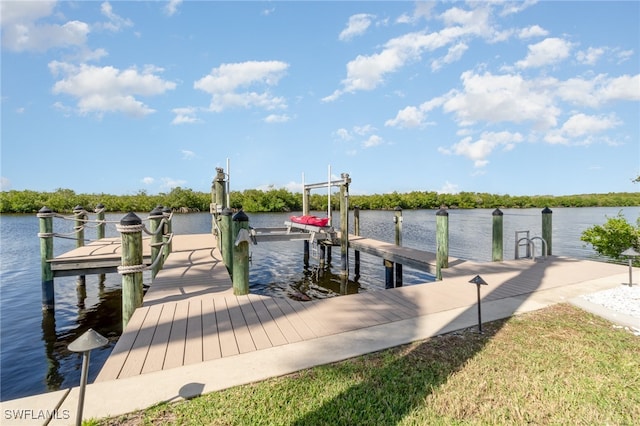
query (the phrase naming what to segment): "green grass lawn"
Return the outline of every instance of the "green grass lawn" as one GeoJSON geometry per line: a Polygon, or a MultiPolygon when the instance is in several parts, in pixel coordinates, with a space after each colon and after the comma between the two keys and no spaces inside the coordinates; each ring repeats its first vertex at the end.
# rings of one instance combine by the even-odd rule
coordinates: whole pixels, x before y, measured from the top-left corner
{"type": "Polygon", "coordinates": [[[640,338],[604,320],[566,304],[560,304],[535,312],[485,324],[481,336],[472,328],[334,364],[309,369],[287,376],[209,394],[188,401],[159,405],[144,411],[112,419],[85,422],[94,425],[420,425],[490,424],[619,425],[638,424],[640,417],[640,338]]]}

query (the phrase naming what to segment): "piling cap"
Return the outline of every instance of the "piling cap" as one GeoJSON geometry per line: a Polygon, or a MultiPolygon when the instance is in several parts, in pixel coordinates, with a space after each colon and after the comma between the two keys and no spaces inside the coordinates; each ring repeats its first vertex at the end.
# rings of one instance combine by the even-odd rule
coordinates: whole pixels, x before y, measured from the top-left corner
{"type": "Polygon", "coordinates": [[[249,220],[248,216],[247,216],[242,209],[232,216],[232,220],[234,221],[243,222],[248,222],[249,220]]]}
{"type": "Polygon", "coordinates": [[[167,206],[162,209],[163,214],[167,214],[168,215],[172,212],[171,208],[167,206]]]}
{"type": "Polygon", "coordinates": [[[394,211],[402,211],[402,208],[400,206],[396,206],[394,209],[394,211]]]}
{"type": "Polygon", "coordinates": [[[139,225],[143,222],[142,221],[134,212],[129,212],[128,214],[123,217],[120,221],[120,225],[126,226],[129,225],[139,225]]]}
{"type": "Polygon", "coordinates": [[[436,215],[439,216],[448,216],[449,214],[446,208],[442,208],[436,212],[436,215]]]}
{"type": "Polygon", "coordinates": [[[163,206],[159,205],[158,205],[148,214],[151,216],[163,216],[163,206]]]}
{"type": "Polygon", "coordinates": [[[551,211],[548,207],[545,207],[542,211],[543,214],[550,214],[552,213],[552,209],[551,211]]]}
{"type": "Polygon", "coordinates": [[[503,212],[498,208],[496,208],[492,213],[493,216],[503,216],[503,212]]]}
{"type": "Polygon", "coordinates": [[[73,352],[85,352],[105,346],[109,343],[109,340],[105,337],[96,332],[91,328],[68,345],[68,349],[73,352]]]}
{"type": "Polygon", "coordinates": [[[42,213],[44,214],[48,213],[52,213],[52,210],[49,208],[45,206],[43,206],[38,212],[38,213],[42,213]]]}
{"type": "Polygon", "coordinates": [[[105,205],[102,203],[100,203],[96,205],[96,209],[101,209],[105,208],[105,205]]]}
{"type": "Polygon", "coordinates": [[[75,212],[84,210],[84,208],[82,206],[78,205],[74,207],[73,211],[75,212]]]}

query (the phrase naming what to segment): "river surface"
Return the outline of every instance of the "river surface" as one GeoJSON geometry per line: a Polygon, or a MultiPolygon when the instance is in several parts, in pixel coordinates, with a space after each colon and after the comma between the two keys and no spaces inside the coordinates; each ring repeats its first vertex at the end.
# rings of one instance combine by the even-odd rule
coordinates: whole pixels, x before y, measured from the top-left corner
{"type": "MultiPolygon", "coordinates": [[[[0,401],[78,386],[82,361],[81,355],[68,351],[67,345],[91,327],[110,339],[108,347],[92,351],[89,375],[89,382],[94,380],[121,333],[121,279],[118,274],[88,275],[84,287],[78,286],[76,277],[55,278],[55,312],[45,313],[41,309],[41,283],[38,218],[34,215],[0,215],[0,401]]],[[[302,241],[265,243],[251,246],[250,292],[282,297],[301,297],[321,298],[384,289],[385,270],[380,258],[362,253],[359,280],[353,282],[353,255],[350,251],[350,282],[341,285],[339,274],[341,266],[339,248],[334,248],[332,263],[320,269],[313,257],[308,267],[303,264],[302,241]]],[[[620,212],[633,224],[640,215],[640,207],[619,208],[566,208],[553,210],[553,255],[600,260],[592,249],[580,241],[581,232],[592,226],[603,223],[620,212]]],[[[449,255],[479,261],[491,261],[492,209],[449,210],[449,255]]],[[[402,245],[435,252],[435,210],[404,210],[402,225],[402,245]]],[[[541,209],[504,209],[504,260],[513,259],[515,254],[515,231],[528,231],[531,237],[541,236],[541,209]]],[[[394,211],[360,211],[360,235],[395,243],[394,211]]],[[[211,216],[207,213],[173,215],[173,229],[176,234],[207,233],[211,231],[211,216]]],[[[249,218],[251,227],[281,227],[292,213],[250,213],[249,218]]],[[[413,285],[433,281],[433,276],[404,267],[403,285],[413,285]]],[[[75,247],[74,240],[55,238],[54,255],[59,255],[75,247]]],[[[61,234],[73,232],[73,220],[54,219],[54,232],[61,234]]],[[[107,214],[107,236],[119,236],[114,225],[124,214],[107,214]]],[[[86,229],[84,238],[95,239],[95,229],[86,229]]],[[[334,224],[339,222],[339,214],[333,213],[334,224]]],[[[145,274],[145,284],[150,284],[150,275],[145,274]]],[[[349,230],[353,233],[353,211],[349,230]]]]}

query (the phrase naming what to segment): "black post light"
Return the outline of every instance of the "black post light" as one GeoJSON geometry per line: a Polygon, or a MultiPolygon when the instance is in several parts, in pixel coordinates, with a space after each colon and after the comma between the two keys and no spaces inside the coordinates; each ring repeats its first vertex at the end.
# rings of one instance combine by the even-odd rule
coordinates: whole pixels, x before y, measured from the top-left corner
{"type": "Polygon", "coordinates": [[[628,257],[629,269],[629,281],[628,285],[631,287],[633,283],[632,278],[632,261],[634,257],[640,256],[640,253],[639,253],[632,247],[629,248],[620,254],[624,255],[622,256],[626,256],[628,257]]]}
{"type": "Polygon", "coordinates": [[[476,275],[473,279],[468,282],[471,283],[476,284],[477,288],[477,295],[478,317],[478,330],[479,334],[483,334],[482,328],[481,309],[481,305],[480,286],[483,285],[489,285],[479,276],[481,275],[476,275]]]}
{"type": "Polygon", "coordinates": [[[105,346],[109,343],[108,339],[91,329],[90,329],[68,345],[68,349],[73,352],[83,353],[83,360],[80,385],[76,422],[76,426],[81,426],[82,419],[85,391],[88,375],[88,371],[90,356],[90,352],[95,349],[105,346]]]}

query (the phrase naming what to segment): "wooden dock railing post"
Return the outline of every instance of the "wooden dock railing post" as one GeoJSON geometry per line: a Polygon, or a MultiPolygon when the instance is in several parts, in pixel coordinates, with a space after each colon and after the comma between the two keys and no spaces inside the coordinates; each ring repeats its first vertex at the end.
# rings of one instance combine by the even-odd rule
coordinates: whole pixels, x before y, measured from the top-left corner
{"type": "Polygon", "coordinates": [[[219,223],[220,223],[221,237],[221,252],[224,263],[228,271],[232,274],[233,268],[233,246],[234,242],[232,218],[233,211],[229,208],[226,208],[222,210],[219,223]]]}
{"type": "Polygon", "coordinates": [[[497,262],[503,262],[503,212],[497,207],[492,214],[492,261],[497,262]]]}
{"type": "Polygon", "coordinates": [[[117,229],[121,233],[122,253],[121,267],[118,268],[118,272],[122,275],[122,321],[124,330],[135,310],[142,305],[143,293],[143,271],[145,267],[143,260],[142,233],[143,227],[142,221],[135,213],[131,212],[122,218],[117,229]]]}
{"type": "MultiPolygon", "coordinates": [[[[402,246],[402,220],[403,222],[402,213],[402,208],[398,206],[395,209],[394,221],[395,225],[395,244],[398,246],[402,246]]],[[[403,274],[402,265],[396,262],[395,269],[395,287],[403,287],[403,274]]]]}
{"type": "Polygon", "coordinates": [[[341,259],[342,267],[341,274],[344,281],[348,280],[349,271],[348,258],[348,239],[349,229],[348,225],[349,193],[349,184],[351,180],[348,173],[342,173],[341,176],[343,182],[340,186],[340,217],[341,239],[341,259]]]}
{"type": "MultiPolygon", "coordinates": [[[[546,208],[542,210],[542,238],[545,240],[546,244],[547,251],[546,255],[552,255],[552,211],[548,207],[544,207],[546,208]]],[[[543,252],[543,257],[545,254],[543,252]]]]}
{"type": "Polygon", "coordinates": [[[39,231],[38,236],[40,240],[41,268],[42,309],[46,311],[54,309],[54,284],[52,268],[49,260],[53,258],[53,218],[55,214],[52,210],[45,206],[39,210],[37,216],[39,219],[39,231]]]}
{"type": "MultiPolygon", "coordinates": [[[[84,228],[88,217],[87,213],[83,207],[78,205],[73,209],[74,219],[74,227],[76,238],[76,248],[82,247],[84,246],[85,234],[84,228]]],[[[82,308],[84,305],[84,301],[86,298],[86,278],[83,274],[77,277],[77,287],[78,305],[82,308]]]]}
{"type": "Polygon", "coordinates": [[[442,208],[436,212],[436,280],[442,280],[441,268],[448,268],[449,244],[449,234],[448,213],[446,208],[442,208]]]}
{"type": "Polygon", "coordinates": [[[163,243],[166,243],[163,247],[163,264],[166,259],[172,251],[172,243],[170,239],[172,232],[172,210],[168,207],[164,207],[164,209],[162,210],[165,221],[164,223],[163,238],[163,243]]]}
{"type": "Polygon", "coordinates": [[[104,204],[100,203],[95,207],[94,211],[97,215],[97,221],[101,222],[97,225],[97,234],[96,238],[101,239],[105,238],[105,231],[106,227],[105,218],[105,208],[104,204]]]}
{"type": "MultiPolygon", "coordinates": [[[[354,235],[360,236],[360,210],[359,206],[354,206],[354,235]]],[[[355,263],[354,268],[355,276],[353,280],[358,281],[360,274],[360,250],[354,250],[354,261],[355,263]]]]}
{"type": "Polygon", "coordinates": [[[245,295],[249,293],[249,244],[250,238],[249,229],[249,217],[241,210],[232,216],[233,226],[233,266],[232,279],[234,295],[245,295]]]}
{"type": "Polygon", "coordinates": [[[162,265],[161,261],[156,262],[156,259],[161,255],[163,239],[163,234],[159,231],[164,215],[162,210],[162,206],[158,205],[149,214],[150,227],[149,231],[151,232],[151,262],[153,266],[151,272],[152,281],[160,270],[162,265]]]}

